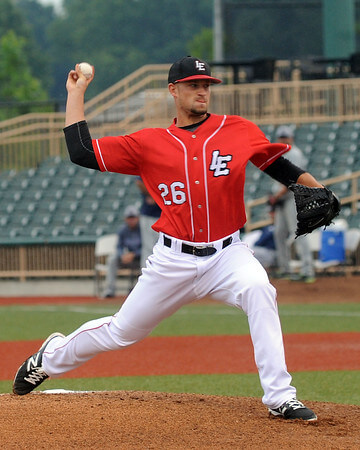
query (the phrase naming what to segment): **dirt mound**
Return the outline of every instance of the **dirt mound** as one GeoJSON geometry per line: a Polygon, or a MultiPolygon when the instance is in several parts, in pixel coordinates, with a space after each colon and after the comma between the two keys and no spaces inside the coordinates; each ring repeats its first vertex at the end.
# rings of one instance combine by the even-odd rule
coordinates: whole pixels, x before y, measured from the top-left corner
{"type": "Polygon", "coordinates": [[[22,397],[6,394],[0,396],[0,418],[1,422],[0,435],[1,448],[10,449],[69,449],[73,448],[140,449],[239,449],[263,449],[286,448],[317,449],[332,448],[360,449],[360,407],[327,403],[307,402],[308,406],[316,411],[319,418],[317,422],[288,421],[269,417],[260,399],[249,398],[142,392],[132,391],[56,394],[49,395],[37,393],[22,397]]]}

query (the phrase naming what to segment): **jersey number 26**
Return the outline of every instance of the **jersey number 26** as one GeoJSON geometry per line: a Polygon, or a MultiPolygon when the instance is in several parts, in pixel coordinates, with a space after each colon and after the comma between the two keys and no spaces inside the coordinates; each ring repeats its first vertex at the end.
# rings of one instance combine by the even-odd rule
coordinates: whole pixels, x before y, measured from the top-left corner
{"type": "Polygon", "coordinates": [[[180,182],[174,182],[170,184],[170,190],[167,184],[162,183],[158,185],[158,189],[161,191],[161,195],[164,201],[164,205],[170,205],[173,203],[178,205],[183,204],[186,200],[186,194],[180,189],[184,189],[185,187],[184,183],[180,182]]]}

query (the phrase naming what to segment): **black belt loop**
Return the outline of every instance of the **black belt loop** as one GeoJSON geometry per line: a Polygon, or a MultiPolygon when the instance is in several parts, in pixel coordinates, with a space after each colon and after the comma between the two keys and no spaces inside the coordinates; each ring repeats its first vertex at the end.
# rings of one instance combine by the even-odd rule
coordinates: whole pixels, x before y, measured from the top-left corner
{"type": "Polygon", "coordinates": [[[233,238],[231,235],[230,237],[224,240],[222,244],[222,249],[226,248],[228,246],[232,243],[233,239],[233,238]]]}
{"type": "Polygon", "coordinates": [[[164,245],[170,248],[171,248],[171,239],[165,236],[165,235],[163,236],[164,238],[164,245]]]}
{"type": "MultiPolygon", "coordinates": [[[[202,257],[211,255],[216,253],[217,249],[210,244],[209,246],[203,245],[205,246],[193,246],[188,244],[182,243],[181,250],[184,253],[202,257]]],[[[222,249],[223,249],[230,245],[233,240],[232,236],[229,237],[222,242],[222,249]]],[[[172,242],[171,238],[164,235],[164,245],[171,248],[172,242]]]]}

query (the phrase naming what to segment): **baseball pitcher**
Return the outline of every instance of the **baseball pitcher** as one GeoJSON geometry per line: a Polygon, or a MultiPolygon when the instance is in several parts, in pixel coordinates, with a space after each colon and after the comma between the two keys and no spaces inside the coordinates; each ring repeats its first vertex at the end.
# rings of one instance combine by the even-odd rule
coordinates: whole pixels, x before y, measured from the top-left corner
{"type": "MultiPolygon", "coordinates": [[[[68,93],[64,133],[71,160],[76,164],[97,170],[140,176],[152,197],[163,211],[152,228],[159,233],[159,238],[136,285],[116,315],[89,321],[67,336],[55,332],[46,340],[39,350],[21,365],[15,377],[13,391],[19,395],[27,394],[49,377],[58,377],[82,364],[100,352],[124,348],[145,338],[162,320],[171,315],[184,305],[208,295],[218,301],[243,310],[247,316],[260,380],[264,393],[262,400],[272,415],[289,419],[317,420],[317,415],[298,400],[285,361],[282,332],[277,308],[275,288],[270,283],[266,272],[247,245],[240,240],[239,230],[246,222],[244,199],[245,167],[250,162],[286,186],[301,184],[316,192],[323,190],[323,186],[308,173],[292,164],[282,156],[291,148],[285,144],[271,144],[255,124],[239,116],[209,114],[210,86],[222,81],[213,77],[208,64],[194,57],[184,57],[171,66],[168,77],[168,89],[175,102],[177,117],[167,129],[144,129],[129,135],[92,139],[84,116],[84,93],[94,77],[85,78],[77,65],[69,73],[66,86],[68,93]]],[[[332,205],[336,202],[330,194],[332,205]]]]}

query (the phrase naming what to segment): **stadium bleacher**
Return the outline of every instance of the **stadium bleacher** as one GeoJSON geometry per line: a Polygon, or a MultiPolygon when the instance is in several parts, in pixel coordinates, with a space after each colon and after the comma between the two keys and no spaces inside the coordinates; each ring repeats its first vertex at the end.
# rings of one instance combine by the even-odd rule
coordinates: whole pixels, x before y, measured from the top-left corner
{"type": "MultiPolygon", "coordinates": [[[[140,195],[132,176],[100,172],[79,167],[66,160],[57,157],[44,160],[38,167],[16,172],[12,170],[0,172],[0,243],[19,242],[52,242],[68,240],[79,240],[94,242],[102,234],[115,233],[122,220],[123,209],[129,204],[140,204],[140,195]]],[[[309,161],[308,168],[316,177],[323,179],[360,170],[359,140],[360,132],[360,121],[339,124],[334,122],[322,124],[311,123],[294,127],[296,143],[305,153],[309,161]]],[[[272,189],[273,180],[250,164],[247,168],[247,178],[245,186],[245,197],[246,201],[269,195],[272,189]]],[[[360,206],[356,215],[348,207],[344,207],[340,216],[346,219],[351,227],[360,227],[360,206]]],[[[351,181],[347,180],[337,184],[335,190],[341,198],[351,194],[351,181]]],[[[252,221],[268,219],[268,211],[262,205],[252,210],[252,221]]],[[[273,125],[260,126],[268,138],[273,142],[276,129],[273,125]]]]}
{"type": "Polygon", "coordinates": [[[102,173],[73,165],[70,161],[57,158],[51,158],[44,161],[38,167],[19,172],[9,171],[0,173],[0,242],[12,242],[17,243],[21,240],[27,242],[53,242],[81,238],[82,241],[95,242],[98,237],[104,234],[116,232],[122,221],[122,213],[128,202],[140,205],[140,195],[131,176],[108,173],[102,173]]]}

